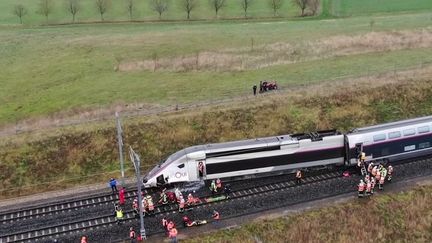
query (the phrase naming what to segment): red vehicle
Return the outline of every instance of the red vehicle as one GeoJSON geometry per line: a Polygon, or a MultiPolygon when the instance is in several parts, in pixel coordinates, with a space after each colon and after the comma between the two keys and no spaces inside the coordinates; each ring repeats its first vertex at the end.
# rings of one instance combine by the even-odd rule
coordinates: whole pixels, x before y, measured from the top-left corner
{"type": "Polygon", "coordinates": [[[270,90],[276,90],[278,89],[278,85],[277,85],[276,81],[264,81],[261,83],[262,85],[261,89],[260,87],[260,92],[264,92],[270,90]]]}

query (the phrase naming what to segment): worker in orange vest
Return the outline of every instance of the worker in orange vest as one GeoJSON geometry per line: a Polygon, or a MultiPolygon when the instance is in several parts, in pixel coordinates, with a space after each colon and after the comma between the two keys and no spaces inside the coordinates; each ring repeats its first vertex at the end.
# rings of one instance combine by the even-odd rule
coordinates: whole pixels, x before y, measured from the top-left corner
{"type": "Polygon", "coordinates": [[[130,227],[129,236],[129,237],[131,241],[131,243],[137,242],[136,241],[136,234],[133,227],[130,227]]]}
{"type": "Polygon", "coordinates": [[[376,170],[375,178],[376,182],[379,182],[381,177],[381,172],[378,170],[376,170]]]}
{"type": "Polygon", "coordinates": [[[169,233],[171,229],[175,227],[174,222],[173,221],[169,221],[168,225],[167,226],[167,230],[169,233]]]}
{"type": "Polygon", "coordinates": [[[170,238],[172,243],[177,243],[177,236],[178,232],[176,228],[174,226],[169,232],[169,238],[170,238]]]}
{"type": "Polygon", "coordinates": [[[366,181],[366,194],[367,196],[371,195],[371,191],[372,187],[371,182],[368,178],[366,181]]]}
{"type": "Polygon", "coordinates": [[[87,243],[87,237],[86,236],[82,236],[81,239],[81,243],[87,243]]]}
{"type": "Polygon", "coordinates": [[[371,184],[371,194],[375,193],[374,192],[374,188],[376,184],[376,182],[374,178],[372,178],[374,177],[370,178],[371,184]]]}
{"type": "Polygon", "coordinates": [[[365,188],[365,184],[363,180],[361,179],[359,184],[358,185],[358,197],[363,197],[364,195],[365,188]]]}
{"type": "Polygon", "coordinates": [[[379,190],[382,190],[383,189],[383,185],[385,181],[385,177],[383,176],[381,176],[379,182],[379,190]]]}
{"type": "Polygon", "coordinates": [[[123,186],[119,192],[119,205],[124,205],[125,203],[125,189],[123,186]]]}
{"type": "Polygon", "coordinates": [[[214,220],[212,223],[216,225],[219,224],[220,217],[220,213],[218,211],[214,210],[213,209],[213,213],[212,216],[214,220]]]}

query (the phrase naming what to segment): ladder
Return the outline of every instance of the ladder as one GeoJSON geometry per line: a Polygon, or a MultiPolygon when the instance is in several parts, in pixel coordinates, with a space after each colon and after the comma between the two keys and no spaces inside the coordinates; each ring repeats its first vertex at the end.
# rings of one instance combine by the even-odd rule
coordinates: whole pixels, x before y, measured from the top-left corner
{"type": "Polygon", "coordinates": [[[367,170],[365,166],[365,163],[363,163],[363,165],[361,167],[361,172],[362,176],[366,176],[367,174],[367,170]]]}

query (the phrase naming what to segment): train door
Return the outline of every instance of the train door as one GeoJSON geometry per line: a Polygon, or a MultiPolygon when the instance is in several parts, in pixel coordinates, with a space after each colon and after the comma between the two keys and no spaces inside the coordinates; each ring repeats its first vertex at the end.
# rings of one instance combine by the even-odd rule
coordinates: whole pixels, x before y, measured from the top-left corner
{"type": "Polygon", "coordinates": [[[345,152],[345,156],[344,154],[345,160],[345,165],[350,165],[351,156],[350,155],[350,151],[349,140],[347,136],[345,135],[344,134],[344,138],[345,152]]]}
{"type": "Polygon", "coordinates": [[[198,160],[197,163],[197,174],[199,179],[204,180],[206,179],[206,167],[205,160],[198,160]]]}

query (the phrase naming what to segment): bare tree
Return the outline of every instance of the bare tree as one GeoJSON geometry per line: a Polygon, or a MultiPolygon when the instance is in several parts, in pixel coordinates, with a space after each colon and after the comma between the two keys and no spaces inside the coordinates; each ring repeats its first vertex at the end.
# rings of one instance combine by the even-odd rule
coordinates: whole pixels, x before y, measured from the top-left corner
{"type": "Polygon", "coordinates": [[[104,21],[104,15],[108,10],[110,8],[111,4],[110,0],[96,0],[96,7],[101,17],[101,21],[104,21]]]}
{"type": "Polygon", "coordinates": [[[218,13],[220,9],[222,9],[225,5],[225,0],[210,0],[210,5],[211,3],[212,8],[214,8],[216,16],[217,17],[218,17],[218,13]]]}
{"type": "Polygon", "coordinates": [[[304,11],[306,8],[308,4],[308,0],[292,0],[293,4],[297,6],[301,9],[301,16],[304,16],[304,11]]]}
{"type": "Polygon", "coordinates": [[[73,24],[75,22],[75,18],[76,14],[80,11],[81,7],[79,0],[68,0],[67,3],[67,10],[72,16],[72,20],[73,24]]]}
{"type": "Polygon", "coordinates": [[[278,11],[282,6],[283,4],[283,0],[269,0],[269,4],[273,11],[275,17],[276,15],[277,17],[278,11]]]}
{"type": "Polygon", "coordinates": [[[46,20],[48,20],[48,15],[52,13],[54,6],[54,4],[52,0],[39,0],[38,9],[37,13],[46,17],[46,20]]]}
{"type": "Polygon", "coordinates": [[[187,18],[189,21],[190,17],[190,14],[193,9],[197,6],[197,4],[196,0],[183,0],[183,8],[186,12],[187,14],[187,18]]]}
{"type": "Polygon", "coordinates": [[[133,13],[135,9],[135,4],[134,0],[126,0],[126,4],[127,10],[129,14],[130,20],[134,19],[133,18],[133,13]]]}
{"type": "Polygon", "coordinates": [[[252,0],[240,0],[240,3],[244,11],[244,16],[246,19],[247,15],[247,11],[250,6],[252,2],[252,0]]]}
{"type": "Polygon", "coordinates": [[[27,14],[27,10],[22,4],[18,4],[14,6],[13,13],[15,15],[20,18],[20,24],[24,23],[22,21],[22,17],[26,15],[27,14]]]}
{"type": "Polygon", "coordinates": [[[167,12],[168,6],[168,1],[166,0],[152,0],[152,6],[153,10],[157,12],[159,15],[159,19],[161,19],[162,15],[166,10],[167,12]]]}
{"type": "Polygon", "coordinates": [[[307,7],[312,11],[312,15],[316,15],[319,9],[320,5],[320,0],[307,0],[307,7]]]}

